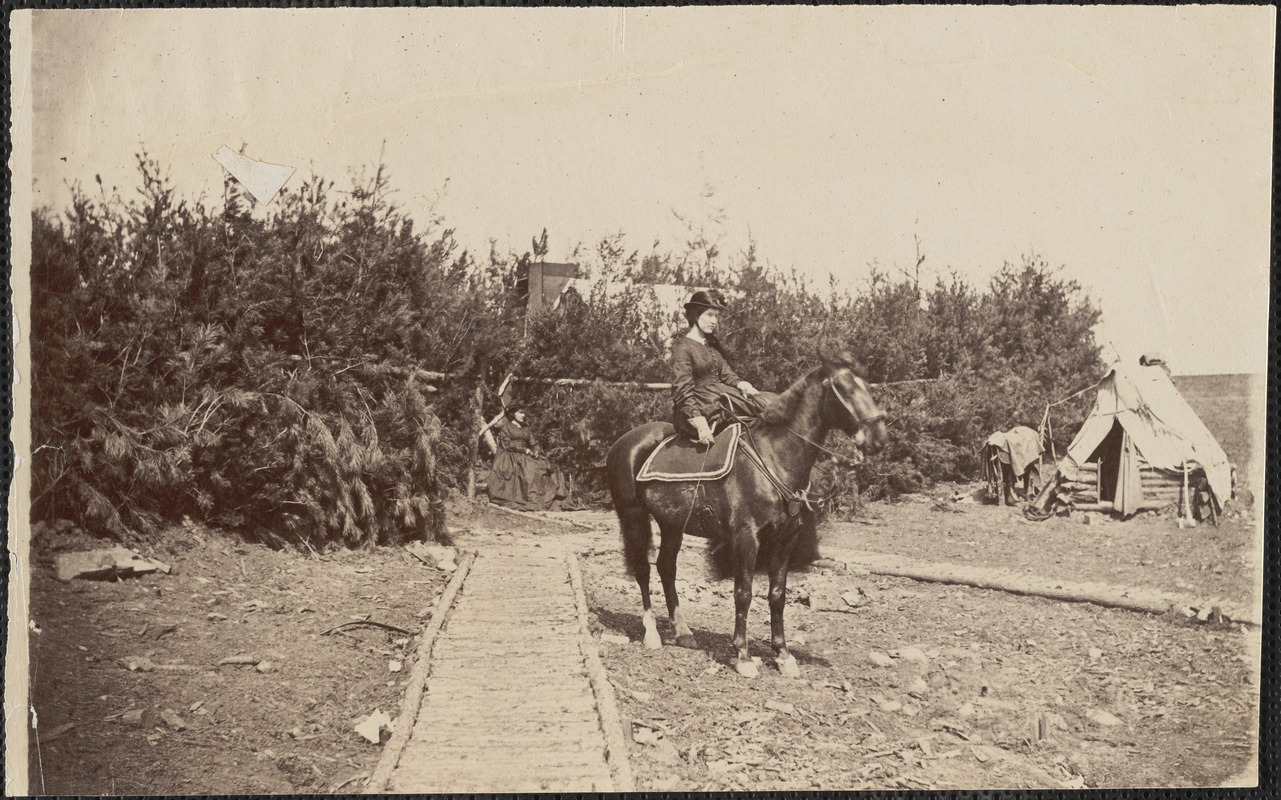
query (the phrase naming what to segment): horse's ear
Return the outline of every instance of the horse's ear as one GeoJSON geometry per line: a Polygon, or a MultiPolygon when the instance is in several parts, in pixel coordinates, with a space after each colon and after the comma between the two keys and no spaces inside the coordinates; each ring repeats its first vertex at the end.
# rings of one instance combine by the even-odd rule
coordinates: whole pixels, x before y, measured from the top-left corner
{"type": "Polygon", "coordinates": [[[849,361],[849,365],[854,374],[866,381],[868,380],[868,371],[864,362],[851,354],[847,354],[849,361]]]}
{"type": "Polygon", "coordinates": [[[843,347],[835,347],[825,341],[818,344],[818,356],[828,370],[844,368],[850,368],[866,380],[865,369],[859,359],[843,347]]]}
{"type": "Polygon", "coordinates": [[[821,362],[829,369],[833,366],[837,359],[836,355],[828,342],[824,340],[819,342],[817,346],[817,355],[821,362]]]}
{"type": "Polygon", "coordinates": [[[831,356],[833,363],[838,365],[850,369],[860,376],[866,379],[866,369],[859,358],[858,358],[847,349],[842,348],[840,351],[831,356]]]}

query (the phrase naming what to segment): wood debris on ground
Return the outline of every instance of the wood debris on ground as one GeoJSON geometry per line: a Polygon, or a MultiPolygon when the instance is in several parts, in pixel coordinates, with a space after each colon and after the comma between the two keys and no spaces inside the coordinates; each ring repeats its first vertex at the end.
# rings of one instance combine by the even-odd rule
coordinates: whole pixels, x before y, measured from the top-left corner
{"type": "Polygon", "coordinates": [[[68,582],[76,578],[106,578],[145,574],[158,571],[169,574],[170,566],[162,562],[147,558],[128,548],[119,545],[110,549],[66,553],[58,556],[56,560],[56,576],[59,581],[68,582]]]}

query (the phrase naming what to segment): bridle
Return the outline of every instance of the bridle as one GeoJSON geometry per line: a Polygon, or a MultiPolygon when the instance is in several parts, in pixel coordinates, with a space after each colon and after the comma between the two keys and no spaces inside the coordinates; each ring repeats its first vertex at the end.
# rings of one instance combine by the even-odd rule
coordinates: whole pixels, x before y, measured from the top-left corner
{"type": "Polygon", "coordinates": [[[861,429],[883,419],[887,415],[878,409],[878,413],[870,417],[865,418],[857,410],[849,399],[839,390],[834,378],[844,373],[849,373],[856,385],[863,390],[870,393],[870,389],[862,378],[857,375],[848,367],[843,367],[823,379],[822,384],[825,388],[829,388],[840,403],[859,424],[861,429]]]}
{"type": "MultiPolygon", "coordinates": [[[[863,417],[857,410],[849,399],[841,392],[834,379],[842,373],[849,373],[856,384],[865,391],[869,391],[865,382],[848,367],[844,367],[824,378],[822,382],[823,387],[829,389],[840,403],[857,422],[860,430],[884,419],[887,415],[878,409],[878,413],[869,417],[863,417]]],[[[792,427],[787,426],[788,432],[810,445],[840,461],[856,465],[863,462],[862,458],[856,461],[844,455],[831,450],[795,431],[792,427]]]]}
{"type": "MultiPolygon", "coordinates": [[[[751,433],[751,425],[745,425],[751,446],[743,450],[780,494],[789,502],[789,516],[796,516],[790,509],[792,503],[800,503],[811,511],[831,500],[837,492],[832,492],[824,496],[815,496],[810,493],[810,485],[796,490],[789,489],[760,456],[751,433]]],[[[869,391],[865,382],[848,367],[843,367],[822,379],[822,387],[830,389],[839,402],[858,423],[860,430],[885,418],[885,413],[878,410],[877,414],[866,418],[860,414],[849,399],[841,392],[834,379],[844,373],[849,373],[856,384],[865,391],[869,391]]],[[[837,459],[855,465],[862,463],[862,459],[855,461],[820,444],[797,432],[789,425],[787,431],[803,441],[837,459]]]]}

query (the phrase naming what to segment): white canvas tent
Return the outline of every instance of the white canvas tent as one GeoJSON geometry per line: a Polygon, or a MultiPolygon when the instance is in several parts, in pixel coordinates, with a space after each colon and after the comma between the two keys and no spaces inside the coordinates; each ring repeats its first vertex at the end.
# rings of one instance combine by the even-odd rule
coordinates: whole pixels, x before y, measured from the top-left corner
{"type": "Polygon", "coordinates": [[[1203,469],[1217,508],[1230,497],[1232,489],[1232,465],[1214,437],[1176,389],[1167,372],[1159,365],[1129,367],[1117,362],[1098,385],[1095,406],[1067,450],[1065,467],[1097,466],[1100,501],[1112,500],[1115,510],[1128,514],[1151,505],[1145,502],[1145,492],[1165,481],[1181,480],[1184,470],[1203,469]]]}

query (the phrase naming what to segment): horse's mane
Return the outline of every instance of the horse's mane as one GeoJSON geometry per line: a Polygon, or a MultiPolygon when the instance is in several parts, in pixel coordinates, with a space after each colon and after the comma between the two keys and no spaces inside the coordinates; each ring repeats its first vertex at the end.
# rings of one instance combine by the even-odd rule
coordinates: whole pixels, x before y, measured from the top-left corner
{"type": "MultiPolygon", "coordinates": [[[[795,382],[784,392],[766,406],[759,418],[761,423],[768,426],[777,426],[789,423],[795,419],[806,391],[812,382],[819,380],[819,374],[825,370],[823,366],[812,369],[795,382]]],[[[866,368],[862,362],[847,352],[842,352],[831,359],[831,366],[847,367],[860,377],[866,380],[866,368]]]]}
{"type": "Polygon", "coordinates": [[[811,370],[800,379],[796,381],[784,392],[768,404],[761,413],[759,418],[762,424],[769,426],[777,426],[789,423],[796,417],[807,389],[812,382],[818,380],[818,374],[822,371],[823,367],[818,367],[811,370]]]}

